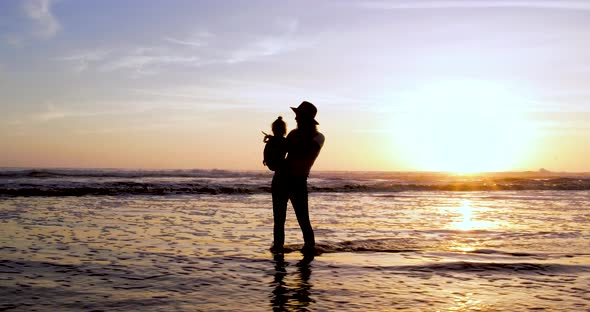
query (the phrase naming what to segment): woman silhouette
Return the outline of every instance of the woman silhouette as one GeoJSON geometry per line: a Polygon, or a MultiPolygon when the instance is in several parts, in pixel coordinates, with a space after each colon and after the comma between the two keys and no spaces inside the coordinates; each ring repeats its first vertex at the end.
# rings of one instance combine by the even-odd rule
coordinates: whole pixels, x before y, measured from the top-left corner
{"type": "Polygon", "coordinates": [[[290,107],[296,113],[297,128],[291,131],[287,137],[287,156],[283,166],[276,171],[272,181],[272,192],[274,227],[274,241],[271,251],[276,252],[282,252],[284,243],[284,228],[287,206],[289,199],[294,209],[305,243],[302,252],[309,252],[315,250],[315,239],[309,216],[308,205],[307,177],[326,139],[317,129],[318,123],[315,119],[317,108],[310,102],[304,101],[297,107],[290,107]]]}

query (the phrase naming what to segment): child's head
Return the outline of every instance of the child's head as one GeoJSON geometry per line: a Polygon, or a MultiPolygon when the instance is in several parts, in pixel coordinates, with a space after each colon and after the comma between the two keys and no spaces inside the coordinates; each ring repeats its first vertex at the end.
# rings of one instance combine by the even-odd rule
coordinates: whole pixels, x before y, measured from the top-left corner
{"type": "Polygon", "coordinates": [[[281,137],[285,136],[287,130],[286,125],[281,116],[280,116],[272,123],[272,127],[273,135],[277,136],[281,136],[281,137]]]}

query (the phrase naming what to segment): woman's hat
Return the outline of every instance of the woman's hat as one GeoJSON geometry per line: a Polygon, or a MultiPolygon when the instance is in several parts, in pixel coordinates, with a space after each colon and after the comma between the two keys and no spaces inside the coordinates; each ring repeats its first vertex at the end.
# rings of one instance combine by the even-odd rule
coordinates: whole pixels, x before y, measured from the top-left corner
{"type": "Polygon", "coordinates": [[[319,124],[315,119],[315,117],[317,113],[317,109],[312,103],[305,101],[304,101],[297,107],[291,107],[291,108],[295,113],[297,117],[304,118],[313,121],[316,125],[320,125],[319,124]]]}

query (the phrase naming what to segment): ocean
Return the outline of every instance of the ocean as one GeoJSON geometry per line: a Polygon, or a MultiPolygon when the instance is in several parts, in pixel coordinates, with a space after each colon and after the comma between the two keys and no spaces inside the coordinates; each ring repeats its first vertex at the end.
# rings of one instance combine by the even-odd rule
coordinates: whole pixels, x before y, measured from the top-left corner
{"type": "Polygon", "coordinates": [[[287,214],[286,233],[287,254],[274,256],[269,250],[272,243],[272,213],[269,171],[183,170],[144,170],[0,169],[0,298],[0,311],[422,311],[590,311],[590,175],[546,172],[493,173],[482,175],[406,172],[313,172],[309,180],[311,220],[315,230],[319,253],[314,256],[301,255],[302,238],[291,205],[287,214]]]}

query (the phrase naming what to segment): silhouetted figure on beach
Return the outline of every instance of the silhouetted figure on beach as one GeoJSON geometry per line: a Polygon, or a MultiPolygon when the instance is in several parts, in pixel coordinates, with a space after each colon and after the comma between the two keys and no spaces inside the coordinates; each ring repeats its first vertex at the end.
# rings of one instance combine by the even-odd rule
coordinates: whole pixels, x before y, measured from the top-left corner
{"type": "Polygon", "coordinates": [[[285,137],[287,131],[286,124],[283,120],[280,115],[272,124],[272,130],[273,134],[272,135],[262,132],[265,136],[262,142],[266,143],[264,150],[263,157],[264,155],[263,164],[267,166],[270,170],[275,171],[284,165],[285,157],[287,153],[287,140],[285,137]]]}
{"type": "Polygon", "coordinates": [[[272,182],[272,193],[274,224],[274,241],[271,251],[276,252],[282,252],[284,243],[284,228],[288,201],[290,200],[295,211],[298,222],[303,234],[304,242],[303,253],[315,251],[315,239],[309,216],[308,205],[307,177],[324,143],[325,138],[317,129],[318,123],[315,119],[317,108],[310,102],[304,101],[297,107],[291,107],[296,115],[297,128],[291,131],[287,137],[287,156],[284,162],[275,172],[272,182]]]}

